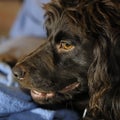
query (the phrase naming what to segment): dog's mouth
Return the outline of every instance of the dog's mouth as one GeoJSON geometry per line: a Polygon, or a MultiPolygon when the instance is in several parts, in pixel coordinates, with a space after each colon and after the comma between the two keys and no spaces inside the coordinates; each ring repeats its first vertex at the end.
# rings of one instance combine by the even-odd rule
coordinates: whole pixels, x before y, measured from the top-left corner
{"type": "MultiPolygon", "coordinates": [[[[31,95],[32,97],[35,101],[40,100],[50,99],[54,97],[56,94],[55,92],[40,91],[32,89],[31,91],[31,95]]],[[[80,84],[81,83],[76,82],[67,86],[61,90],[57,91],[60,93],[64,94],[69,92],[77,88],[80,84]]]]}

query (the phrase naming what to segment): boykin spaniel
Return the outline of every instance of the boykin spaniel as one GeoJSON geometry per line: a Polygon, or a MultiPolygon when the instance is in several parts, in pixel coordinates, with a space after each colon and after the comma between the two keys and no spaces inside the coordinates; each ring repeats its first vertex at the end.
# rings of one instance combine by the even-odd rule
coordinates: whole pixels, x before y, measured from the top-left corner
{"type": "Polygon", "coordinates": [[[120,120],[120,1],[118,0],[53,0],[49,3],[44,5],[44,8],[46,11],[45,17],[46,21],[45,23],[48,37],[46,42],[30,54],[28,55],[17,63],[13,71],[20,84],[24,87],[30,89],[33,100],[40,104],[44,106],[54,106],[58,105],[62,106],[64,103],[66,108],[67,105],[80,110],[80,112],[86,108],[86,114],[83,119],[88,120],[120,120]]]}

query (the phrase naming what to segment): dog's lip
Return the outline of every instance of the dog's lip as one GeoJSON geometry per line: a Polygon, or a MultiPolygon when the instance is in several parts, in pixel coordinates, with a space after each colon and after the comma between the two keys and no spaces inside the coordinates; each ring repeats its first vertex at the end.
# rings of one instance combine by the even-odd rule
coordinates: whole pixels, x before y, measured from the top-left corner
{"type": "Polygon", "coordinates": [[[71,91],[79,86],[81,84],[79,82],[75,82],[67,86],[58,92],[62,93],[65,93],[71,91]]]}
{"type": "MultiPolygon", "coordinates": [[[[34,89],[31,89],[31,94],[32,98],[36,100],[40,100],[49,99],[55,96],[55,92],[39,91],[34,89]]],[[[81,84],[77,82],[76,82],[74,83],[73,83],[67,86],[61,90],[57,91],[60,93],[63,93],[64,94],[71,91],[76,88],[81,84]]]]}
{"type": "Polygon", "coordinates": [[[53,92],[42,92],[44,91],[41,92],[33,89],[32,91],[31,89],[31,94],[32,98],[36,100],[45,99],[51,98],[56,94],[53,92]]]}

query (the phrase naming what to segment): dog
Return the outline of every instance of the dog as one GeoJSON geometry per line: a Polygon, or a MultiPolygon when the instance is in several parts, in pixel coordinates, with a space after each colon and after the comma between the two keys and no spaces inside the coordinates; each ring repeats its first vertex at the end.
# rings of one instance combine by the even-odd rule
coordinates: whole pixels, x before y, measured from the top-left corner
{"type": "Polygon", "coordinates": [[[19,61],[13,69],[13,73],[18,80],[21,86],[25,88],[30,89],[33,100],[41,105],[45,106],[53,106],[58,105],[62,106],[64,102],[67,107],[67,103],[73,104],[70,106],[75,106],[75,109],[82,111],[87,107],[87,111],[83,119],[88,120],[119,120],[120,116],[120,74],[119,76],[120,70],[120,30],[120,2],[117,0],[57,0],[53,0],[49,3],[44,5],[44,9],[46,10],[45,18],[45,22],[47,33],[47,41],[34,51],[19,61]]]}

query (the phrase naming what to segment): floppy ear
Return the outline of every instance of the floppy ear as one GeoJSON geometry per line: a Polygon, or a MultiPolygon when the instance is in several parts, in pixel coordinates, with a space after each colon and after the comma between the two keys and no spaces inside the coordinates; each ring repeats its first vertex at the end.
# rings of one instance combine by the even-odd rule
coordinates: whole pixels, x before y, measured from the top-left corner
{"type": "MultiPolygon", "coordinates": [[[[119,40],[116,39],[119,37],[112,37],[107,35],[107,31],[104,31],[100,36],[95,42],[93,54],[94,54],[94,58],[93,62],[90,67],[89,70],[88,84],[90,92],[90,105],[89,103],[90,108],[93,112],[94,113],[97,111],[101,110],[105,110],[104,113],[108,112],[108,108],[111,107],[112,111],[117,112],[115,111],[120,111],[120,105],[119,107],[120,101],[120,87],[119,89],[120,81],[120,74],[119,76],[120,67],[118,63],[118,57],[120,60],[120,57],[118,53],[117,53],[119,49],[120,52],[120,47],[119,47],[116,49],[118,43],[120,44],[119,40]]],[[[113,34],[115,34],[117,33],[114,33],[112,30],[113,34]]]]}
{"type": "Polygon", "coordinates": [[[112,97],[112,101],[111,101],[112,103],[111,108],[114,115],[114,119],[116,120],[120,119],[120,33],[119,29],[115,30],[112,30],[111,32],[112,36],[112,40],[114,43],[114,53],[116,61],[116,66],[113,66],[117,69],[112,69],[116,74],[113,76],[112,77],[113,79],[111,85],[112,83],[111,88],[111,89],[110,93],[112,97]]]}

